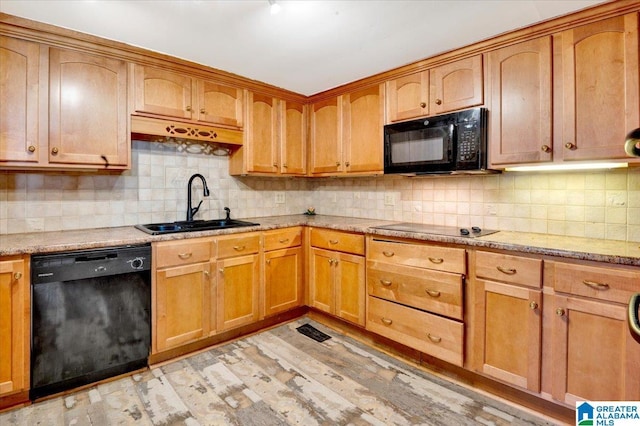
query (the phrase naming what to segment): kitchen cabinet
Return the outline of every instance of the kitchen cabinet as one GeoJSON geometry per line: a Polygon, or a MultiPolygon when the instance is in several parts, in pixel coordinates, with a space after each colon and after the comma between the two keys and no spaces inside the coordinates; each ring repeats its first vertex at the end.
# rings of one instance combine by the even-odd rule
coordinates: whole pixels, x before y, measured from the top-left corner
{"type": "Polygon", "coordinates": [[[247,233],[246,234],[225,236],[217,238],[217,289],[215,297],[217,324],[218,331],[224,331],[252,323],[258,321],[260,314],[259,308],[260,288],[260,233],[247,233]]]}
{"type": "Polygon", "coordinates": [[[134,69],[134,108],[136,113],[149,114],[153,116],[162,116],[202,123],[242,128],[244,112],[244,90],[236,87],[205,79],[200,79],[184,74],[163,69],[135,64],[134,69]]]}
{"type": "Polygon", "coordinates": [[[304,276],[303,267],[302,227],[265,231],[263,235],[264,241],[264,316],[269,316],[295,308],[303,305],[303,283],[304,276]]]}
{"type": "Polygon", "coordinates": [[[391,80],[386,83],[387,93],[387,100],[386,107],[388,123],[429,115],[433,115],[480,105],[483,103],[483,78],[482,55],[475,55],[471,57],[462,59],[438,66],[431,69],[414,73],[391,80]]]}
{"type": "Polygon", "coordinates": [[[312,228],[308,231],[310,236],[309,269],[308,281],[309,289],[309,305],[315,308],[361,326],[365,326],[365,278],[364,239],[363,235],[323,229],[312,228]]]}
{"type": "Polygon", "coordinates": [[[212,240],[208,238],[161,242],[152,245],[152,254],[155,267],[155,284],[152,290],[152,354],[199,340],[209,335],[211,329],[215,330],[215,322],[210,321],[210,303],[209,296],[215,288],[215,283],[212,279],[211,268],[212,240]]]}
{"type": "Polygon", "coordinates": [[[278,135],[277,131],[278,123],[278,109],[279,99],[249,92],[247,98],[247,127],[245,131],[245,143],[242,149],[245,151],[246,173],[267,173],[276,174],[278,170],[278,135]]]}
{"type": "Polygon", "coordinates": [[[383,172],[383,142],[384,86],[380,84],[367,87],[333,98],[312,104],[310,150],[311,148],[310,167],[310,174],[318,176],[365,173],[374,174],[383,172]]]}
{"type": "Polygon", "coordinates": [[[488,88],[490,111],[489,161],[492,167],[508,164],[549,162],[553,160],[552,123],[552,68],[551,37],[542,37],[494,50],[487,54],[489,75],[488,88]]]}
{"type": "Polygon", "coordinates": [[[280,174],[285,175],[297,175],[304,176],[307,172],[307,131],[308,117],[307,106],[302,103],[284,100],[280,102],[281,126],[281,131],[279,156],[280,174]]]}
{"type": "Polygon", "coordinates": [[[0,167],[9,168],[120,170],[130,168],[130,139],[127,92],[128,76],[127,62],[86,53],[50,47],[20,40],[2,37],[0,46],[3,81],[1,97],[3,106],[0,127],[0,167]]]}
{"type": "Polygon", "coordinates": [[[0,331],[0,392],[0,408],[2,404],[2,398],[28,389],[30,385],[29,373],[30,357],[30,295],[29,272],[29,257],[0,257],[0,331]]]}
{"type": "Polygon", "coordinates": [[[640,342],[635,340],[627,320],[628,303],[632,294],[637,293],[640,274],[637,268],[606,266],[592,262],[571,263],[553,260],[545,269],[545,284],[553,288],[554,292],[550,297],[552,304],[552,314],[549,319],[550,327],[551,358],[549,367],[551,371],[551,391],[553,398],[574,407],[577,400],[640,400],[640,342]]]}
{"type": "Polygon", "coordinates": [[[37,163],[39,156],[39,128],[38,107],[40,99],[43,95],[39,90],[40,56],[40,45],[32,42],[6,37],[0,37],[0,76],[2,76],[0,87],[0,97],[2,105],[0,109],[0,165],[4,162],[20,162],[37,163]]]}
{"type": "Polygon", "coordinates": [[[638,13],[634,12],[566,30],[553,35],[554,65],[554,140],[556,144],[554,154],[558,161],[629,159],[624,152],[623,142],[627,133],[640,126],[639,48],[638,13]]]}
{"type": "Polygon", "coordinates": [[[465,250],[460,248],[417,243],[411,241],[389,238],[381,239],[368,235],[366,272],[367,286],[367,314],[366,329],[435,357],[459,366],[463,366],[464,354],[464,314],[463,303],[464,275],[466,271],[466,257],[465,250]]]}
{"type": "Polygon", "coordinates": [[[541,384],[542,307],[542,260],[534,258],[482,251],[471,251],[469,288],[474,306],[474,313],[471,324],[475,345],[470,353],[472,368],[476,371],[507,383],[521,387],[533,392],[539,392],[541,384]]]}

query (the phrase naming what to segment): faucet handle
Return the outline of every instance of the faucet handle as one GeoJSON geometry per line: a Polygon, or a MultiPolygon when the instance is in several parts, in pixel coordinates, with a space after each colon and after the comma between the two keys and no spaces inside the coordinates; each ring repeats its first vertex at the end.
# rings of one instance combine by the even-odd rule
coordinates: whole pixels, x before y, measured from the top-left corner
{"type": "Polygon", "coordinates": [[[191,216],[193,217],[198,211],[203,201],[204,200],[200,200],[200,201],[196,207],[195,208],[191,208],[191,216]]]}
{"type": "Polygon", "coordinates": [[[226,213],[226,218],[224,219],[229,220],[230,220],[230,208],[226,207],[224,207],[224,209],[226,213]]]}

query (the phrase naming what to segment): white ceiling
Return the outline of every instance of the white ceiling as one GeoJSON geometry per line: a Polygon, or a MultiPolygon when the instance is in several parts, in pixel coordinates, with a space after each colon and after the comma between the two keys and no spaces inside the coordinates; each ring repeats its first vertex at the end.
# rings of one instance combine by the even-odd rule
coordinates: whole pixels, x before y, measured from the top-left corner
{"type": "Polygon", "coordinates": [[[277,0],[282,7],[278,15],[271,15],[268,0],[190,0],[174,1],[128,0],[0,0],[0,11],[7,13],[80,31],[179,57],[307,95],[316,93],[514,29],[604,2],[600,0],[352,0],[331,1],[293,0],[277,0]]]}

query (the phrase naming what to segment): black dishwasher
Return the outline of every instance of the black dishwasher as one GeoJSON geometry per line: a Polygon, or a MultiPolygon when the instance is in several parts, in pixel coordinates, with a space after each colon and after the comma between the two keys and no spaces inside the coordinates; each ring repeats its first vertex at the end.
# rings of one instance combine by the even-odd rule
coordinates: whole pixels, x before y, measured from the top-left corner
{"type": "Polygon", "coordinates": [[[145,367],[147,363],[150,348],[151,262],[151,249],[149,245],[137,246],[126,246],[31,256],[32,326],[31,335],[31,385],[30,396],[32,400],[145,367]]]}

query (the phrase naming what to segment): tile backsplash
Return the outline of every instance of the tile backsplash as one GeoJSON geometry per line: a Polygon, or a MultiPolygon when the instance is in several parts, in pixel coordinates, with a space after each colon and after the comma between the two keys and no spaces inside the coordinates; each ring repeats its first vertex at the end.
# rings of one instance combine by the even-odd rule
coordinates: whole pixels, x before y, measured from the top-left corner
{"type": "Polygon", "coordinates": [[[224,206],[231,207],[232,217],[241,218],[302,213],[310,205],[320,214],[428,223],[453,226],[480,226],[486,228],[621,240],[640,241],[640,168],[570,173],[505,173],[500,175],[414,178],[386,176],[350,178],[285,178],[231,177],[228,173],[228,159],[175,144],[165,144],[133,141],[132,170],[117,175],[4,172],[0,174],[0,234],[118,226],[186,219],[187,181],[193,173],[204,174],[211,192],[210,197],[202,198],[202,186],[199,180],[194,180],[193,205],[204,200],[196,218],[209,219],[224,217],[224,206]],[[276,203],[276,198],[284,193],[285,203],[276,203]]]}

